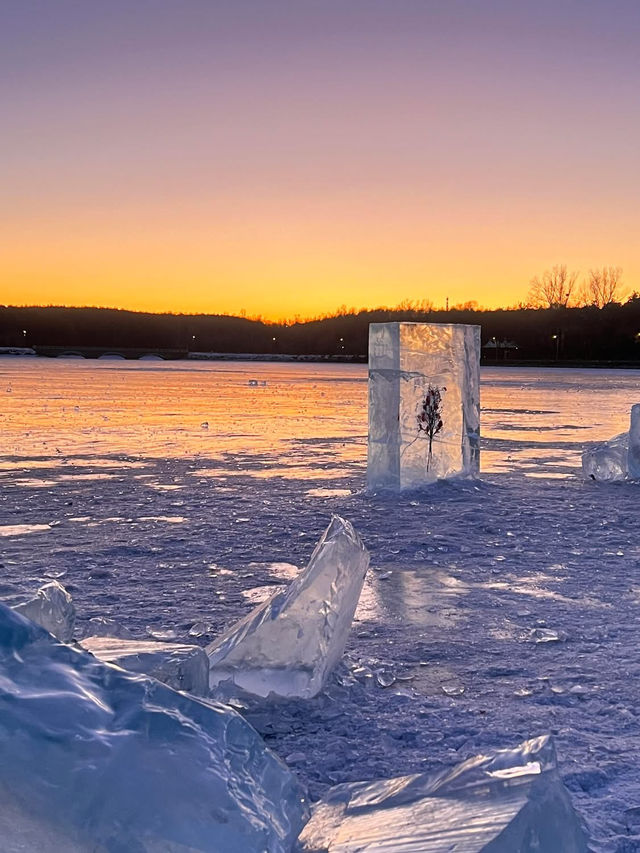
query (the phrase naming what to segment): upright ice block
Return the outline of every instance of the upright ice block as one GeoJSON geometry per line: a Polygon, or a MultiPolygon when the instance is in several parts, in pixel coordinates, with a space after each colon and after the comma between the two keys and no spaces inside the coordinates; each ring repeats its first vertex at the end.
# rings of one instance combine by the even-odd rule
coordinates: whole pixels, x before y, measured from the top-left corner
{"type": "Polygon", "coordinates": [[[369,490],[414,488],[440,478],[474,475],[479,471],[479,388],[480,326],[466,325],[409,323],[370,324],[369,337],[369,423],[367,476],[369,490]]]}
{"type": "Polygon", "coordinates": [[[628,439],[628,477],[635,480],[640,479],[640,404],[636,404],[631,407],[630,428],[628,439]]]}

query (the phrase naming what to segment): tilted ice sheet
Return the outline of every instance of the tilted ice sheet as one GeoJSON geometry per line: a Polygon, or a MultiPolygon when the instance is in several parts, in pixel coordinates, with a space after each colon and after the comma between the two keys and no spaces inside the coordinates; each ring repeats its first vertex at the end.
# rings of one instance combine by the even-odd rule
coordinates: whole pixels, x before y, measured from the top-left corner
{"type": "Polygon", "coordinates": [[[151,678],[137,676],[100,662],[86,652],[56,642],[49,633],[5,606],[0,604],[0,741],[3,747],[0,768],[0,815],[11,815],[11,820],[0,819],[3,850],[81,851],[85,853],[143,853],[208,851],[215,853],[268,850],[277,853],[289,851],[307,815],[303,792],[285,766],[269,751],[254,729],[229,707],[180,694],[151,678]]]}
{"type": "Polygon", "coordinates": [[[70,593],[57,581],[53,580],[39,588],[34,597],[26,602],[15,606],[15,610],[44,628],[61,641],[67,642],[72,639],[75,622],[75,610],[70,593]]]}
{"type": "Polygon", "coordinates": [[[110,663],[132,672],[151,676],[177,690],[182,690],[198,695],[206,695],[208,688],[208,660],[204,651],[200,646],[185,644],[160,642],[151,640],[138,640],[99,636],[92,636],[81,640],[82,647],[104,662],[110,663]]]}
{"type": "Polygon", "coordinates": [[[306,568],[292,582],[288,588],[277,592],[207,647],[210,665],[210,687],[223,692],[238,689],[262,697],[272,694],[279,696],[309,698],[320,692],[328,676],[342,656],[369,563],[369,554],[351,524],[335,515],[317,545],[306,568]]]}
{"type": "Polygon", "coordinates": [[[301,834],[301,846],[304,853],[438,853],[454,850],[459,853],[587,853],[588,847],[584,829],[557,772],[554,748],[547,736],[523,742],[518,748],[472,758],[445,772],[408,776],[368,783],[355,783],[336,786],[316,805],[312,818],[301,834]]]}
{"type": "Polygon", "coordinates": [[[371,324],[369,338],[369,398],[368,485],[370,489],[390,488],[394,489],[413,488],[440,478],[476,474],[479,469],[479,421],[480,415],[479,382],[480,326],[411,323],[371,324]],[[431,431],[427,428],[429,419],[424,417],[425,402],[431,395],[438,395],[435,405],[427,407],[433,422],[431,431]]]}

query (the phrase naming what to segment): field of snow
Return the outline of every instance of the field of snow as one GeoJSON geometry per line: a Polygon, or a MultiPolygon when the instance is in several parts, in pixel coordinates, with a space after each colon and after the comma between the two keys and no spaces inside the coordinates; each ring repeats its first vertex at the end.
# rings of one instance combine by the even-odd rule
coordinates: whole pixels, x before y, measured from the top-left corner
{"type": "Polygon", "coordinates": [[[595,851],[640,851],[640,716],[635,679],[640,676],[640,529],[637,485],[584,482],[578,475],[581,446],[626,430],[630,406],[640,398],[640,371],[482,370],[483,473],[478,481],[439,484],[425,492],[393,498],[366,495],[366,368],[361,366],[59,361],[7,357],[0,360],[0,598],[13,605],[49,578],[58,578],[74,596],[80,635],[92,634],[91,617],[112,616],[135,636],[206,643],[303,566],[333,511],[351,520],[371,550],[372,562],[344,660],[326,693],[313,700],[240,708],[270,745],[293,768],[315,799],[332,784],[439,769],[486,749],[508,747],[548,731],[554,735],[562,776],[591,832],[595,851]]]}

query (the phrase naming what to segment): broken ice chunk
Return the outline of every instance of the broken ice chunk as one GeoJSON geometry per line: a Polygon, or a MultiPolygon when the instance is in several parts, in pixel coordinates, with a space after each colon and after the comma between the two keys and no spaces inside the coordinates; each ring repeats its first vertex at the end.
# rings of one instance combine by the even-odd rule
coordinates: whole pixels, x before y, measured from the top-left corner
{"type": "Polygon", "coordinates": [[[0,604],[0,730],[2,734],[2,760],[0,764],[0,848],[4,851],[22,851],[159,853],[197,851],[290,853],[306,817],[305,794],[291,773],[268,749],[253,728],[230,707],[180,694],[152,679],[109,666],[84,651],[57,642],[41,628],[0,604]]]}
{"type": "Polygon", "coordinates": [[[279,696],[309,698],[320,692],[328,676],[342,656],[369,562],[369,554],[351,524],[335,515],[317,545],[308,564],[285,590],[278,591],[206,648],[210,666],[209,685],[223,693],[233,692],[234,688],[262,697],[272,694],[279,696]]]}
{"type": "Polygon", "coordinates": [[[565,853],[588,853],[586,832],[557,771],[554,748],[548,736],[523,742],[518,748],[474,757],[445,772],[415,775],[369,783],[352,783],[335,786],[316,806],[312,818],[301,833],[300,842],[303,853],[355,853],[359,851],[392,851],[396,853],[440,853],[445,850],[458,850],[462,853],[515,853],[539,853],[543,851],[561,851],[565,853]]]}
{"type": "Polygon", "coordinates": [[[71,596],[59,582],[54,580],[40,587],[32,599],[13,608],[17,612],[41,626],[62,642],[68,642],[72,639],[75,622],[75,608],[72,602],[71,596]]]}
{"type": "Polygon", "coordinates": [[[629,441],[629,433],[623,433],[607,441],[592,446],[584,450],[582,454],[582,469],[585,477],[599,481],[621,481],[627,478],[628,465],[627,461],[629,441]]]}
{"type": "Polygon", "coordinates": [[[479,385],[480,326],[413,323],[383,323],[369,325],[369,423],[367,479],[369,489],[394,489],[415,488],[439,478],[477,474],[479,469],[479,443],[480,421],[479,385]]]}
{"type": "Polygon", "coordinates": [[[630,424],[630,429],[628,439],[628,476],[632,479],[640,479],[640,404],[636,404],[631,407],[630,424]]]}
{"type": "Polygon", "coordinates": [[[84,638],[81,642],[82,647],[101,660],[118,666],[132,672],[149,675],[177,690],[182,690],[198,695],[206,695],[208,688],[208,659],[203,649],[194,645],[169,643],[147,640],[130,640],[99,636],[84,638]]]}

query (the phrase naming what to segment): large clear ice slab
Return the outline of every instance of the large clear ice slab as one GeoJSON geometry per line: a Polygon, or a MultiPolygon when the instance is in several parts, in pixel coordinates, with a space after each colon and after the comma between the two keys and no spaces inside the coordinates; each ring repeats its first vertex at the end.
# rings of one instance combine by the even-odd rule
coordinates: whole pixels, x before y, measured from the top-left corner
{"type": "Polygon", "coordinates": [[[181,690],[203,696],[207,694],[209,665],[207,656],[203,648],[195,645],[159,642],[152,640],[137,640],[98,636],[93,636],[81,640],[82,647],[104,662],[110,663],[132,672],[149,675],[177,690],[181,690]]]}
{"type": "Polygon", "coordinates": [[[220,695],[242,691],[261,697],[274,696],[311,698],[321,691],[329,675],[342,656],[369,562],[369,555],[362,541],[350,523],[335,515],[317,545],[308,564],[285,590],[277,592],[207,647],[210,667],[210,687],[220,695]]]}
{"type": "Polygon", "coordinates": [[[34,597],[27,602],[14,606],[15,610],[44,628],[62,642],[68,642],[72,639],[76,615],[71,596],[65,588],[58,582],[54,580],[40,587],[34,597]]]}
{"type": "Polygon", "coordinates": [[[623,433],[607,441],[596,444],[585,449],[582,454],[582,470],[585,477],[599,481],[621,481],[627,478],[628,466],[629,433],[623,433]]]}
{"type": "Polygon", "coordinates": [[[431,774],[419,774],[375,782],[343,784],[332,788],[314,809],[313,815],[300,836],[301,849],[306,853],[440,853],[447,851],[465,853],[587,853],[588,847],[585,830],[557,771],[554,747],[547,736],[523,742],[518,748],[472,758],[447,771],[431,774]]]}
{"type": "Polygon", "coordinates": [[[479,471],[480,405],[479,383],[480,326],[413,323],[383,323],[369,325],[369,424],[367,480],[369,490],[415,488],[439,478],[474,475],[479,471]]]}
{"type": "Polygon", "coordinates": [[[56,642],[50,634],[4,605],[0,605],[0,736],[3,748],[0,769],[0,848],[4,851],[48,851],[76,853],[173,853],[263,851],[290,853],[307,815],[303,791],[287,768],[270,752],[255,730],[229,707],[176,692],[157,681],[104,664],[85,651],[56,642]]]}

